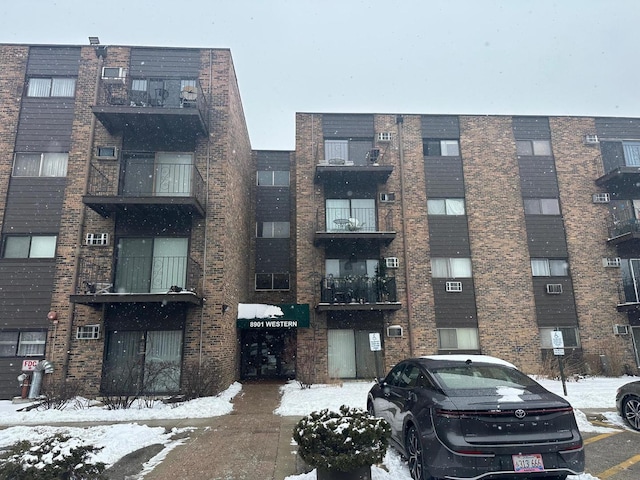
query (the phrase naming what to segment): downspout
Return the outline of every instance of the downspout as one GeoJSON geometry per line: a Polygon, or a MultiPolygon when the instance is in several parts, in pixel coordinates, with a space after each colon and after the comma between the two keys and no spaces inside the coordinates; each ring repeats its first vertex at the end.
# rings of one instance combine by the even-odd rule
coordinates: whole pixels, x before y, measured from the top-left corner
{"type": "MultiPolygon", "coordinates": [[[[78,278],[80,266],[80,257],[82,241],[83,237],[82,233],[86,214],[86,205],[80,211],[76,244],[75,249],[75,256],[72,279],[71,294],[76,292],[78,284],[78,278]]],[[[73,322],[75,306],[71,303],[67,314],[68,329],[66,337],[65,349],[63,353],[64,357],[62,368],[62,380],[66,380],[68,372],[70,359],[70,352],[73,335],[73,322]]],[[[90,141],[88,142],[87,161],[85,165],[84,180],[85,180],[84,193],[88,192],[89,186],[90,172],[94,138],[96,121],[96,116],[92,114],[90,124],[90,141]]],[[[96,74],[93,103],[95,106],[98,102],[102,67],[104,63],[104,56],[106,53],[106,49],[104,55],[99,55],[96,53],[98,57],[98,66],[96,74]]],[[[55,336],[54,341],[53,349],[55,352],[55,336]]],[[[104,308],[103,310],[103,321],[104,319],[104,308]]]]}
{"type": "Polygon", "coordinates": [[[414,356],[414,351],[412,329],[412,299],[409,272],[410,274],[410,268],[407,260],[408,256],[408,246],[406,222],[405,182],[404,165],[403,123],[404,119],[402,115],[397,115],[396,120],[398,135],[399,155],[400,177],[400,189],[401,193],[400,198],[401,202],[402,224],[404,259],[404,271],[407,300],[407,327],[409,343],[409,352],[410,356],[414,356]]]}
{"type": "MultiPolygon", "coordinates": [[[[209,182],[211,158],[211,112],[207,110],[207,135],[206,152],[205,197],[205,216],[203,220],[204,226],[202,278],[202,286],[203,304],[201,308],[199,340],[198,370],[199,372],[202,365],[203,358],[204,328],[205,308],[204,304],[206,300],[204,296],[205,290],[205,282],[207,267],[207,252],[208,238],[207,219],[210,207],[209,202],[209,182]]],[[[213,69],[212,64],[213,60],[212,51],[213,50],[209,49],[209,81],[208,90],[209,96],[207,105],[207,109],[210,109],[212,104],[212,93],[213,85],[212,81],[213,69]]]]}

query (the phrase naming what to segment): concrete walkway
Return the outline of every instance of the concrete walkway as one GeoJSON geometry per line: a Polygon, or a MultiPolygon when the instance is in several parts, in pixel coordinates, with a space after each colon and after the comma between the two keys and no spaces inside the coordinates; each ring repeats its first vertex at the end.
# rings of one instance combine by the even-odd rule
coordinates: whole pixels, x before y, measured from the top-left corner
{"type": "Polygon", "coordinates": [[[295,417],[282,417],[274,415],[273,410],[280,404],[279,383],[249,383],[243,385],[241,393],[233,400],[235,410],[229,415],[207,419],[206,425],[199,421],[199,428],[191,434],[187,442],[171,451],[163,461],[150,473],[145,476],[145,480],[279,480],[296,473],[296,463],[295,446],[291,445],[292,431],[299,418],[295,417]]]}

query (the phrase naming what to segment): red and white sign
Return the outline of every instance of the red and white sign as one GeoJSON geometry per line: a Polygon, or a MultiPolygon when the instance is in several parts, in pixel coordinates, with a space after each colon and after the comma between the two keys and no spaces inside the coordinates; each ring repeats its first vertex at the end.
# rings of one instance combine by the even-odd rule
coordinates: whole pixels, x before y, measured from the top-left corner
{"type": "Polygon", "coordinates": [[[22,367],[22,371],[35,371],[40,361],[35,359],[31,360],[27,359],[28,360],[23,360],[22,367]]]}

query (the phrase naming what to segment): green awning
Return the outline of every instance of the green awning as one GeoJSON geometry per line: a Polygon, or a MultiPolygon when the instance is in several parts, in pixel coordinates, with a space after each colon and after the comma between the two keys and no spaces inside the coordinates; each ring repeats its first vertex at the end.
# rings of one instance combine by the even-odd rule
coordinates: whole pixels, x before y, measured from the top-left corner
{"type": "Polygon", "coordinates": [[[266,328],[292,328],[309,327],[310,321],[309,304],[273,304],[282,310],[283,315],[274,317],[262,318],[237,318],[237,328],[245,329],[266,328]]]}

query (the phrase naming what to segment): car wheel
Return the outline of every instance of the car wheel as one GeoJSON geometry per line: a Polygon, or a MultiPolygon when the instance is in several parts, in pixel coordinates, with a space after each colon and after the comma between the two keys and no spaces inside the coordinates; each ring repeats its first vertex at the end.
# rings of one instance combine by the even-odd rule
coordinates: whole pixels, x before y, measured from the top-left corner
{"type": "Polygon", "coordinates": [[[408,458],[408,463],[412,479],[415,480],[433,480],[431,476],[424,470],[423,455],[423,450],[421,440],[418,432],[415,426],[411,426],[407,432],[405,442],[405,450],[408,458]]]}
{"type": "Polygon", "coordinates": [[[625,398],[622,406],[623,416],[625,420],[632,428],[636,430],[640,430],[640,398],[635,396],[630,396],[625,398]]]}
{"type": "Polygon", "coordinates": [[[368,401],[367,404],[367,411],[371,416],[376,417],[375,409],[373,403],[374,402],[368,401]]]}

